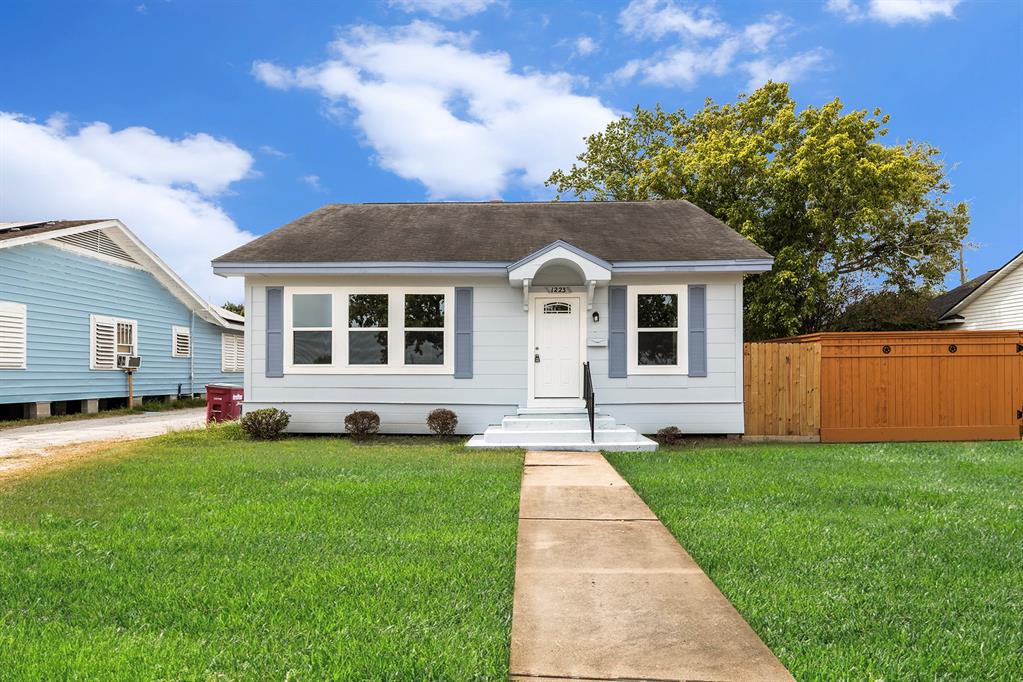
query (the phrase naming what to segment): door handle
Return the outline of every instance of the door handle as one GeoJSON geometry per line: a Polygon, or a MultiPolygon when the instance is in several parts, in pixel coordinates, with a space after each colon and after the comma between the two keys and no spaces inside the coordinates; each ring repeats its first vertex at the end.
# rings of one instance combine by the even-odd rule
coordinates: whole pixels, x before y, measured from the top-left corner
{"type": "Polygon", "coordinates": [[[534,363],[540,363],[540,355],[537,353],[535,353],[534,356],[534,363]]]}

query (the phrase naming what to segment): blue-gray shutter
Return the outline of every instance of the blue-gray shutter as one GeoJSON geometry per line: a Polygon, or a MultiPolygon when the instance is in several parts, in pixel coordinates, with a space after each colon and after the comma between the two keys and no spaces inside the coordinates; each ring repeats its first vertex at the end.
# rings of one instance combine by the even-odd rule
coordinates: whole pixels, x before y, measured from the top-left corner
{"type": "Polygon", "coordinates": [[[627,308],[627,286],[608,286],[609,311],[608,360],[608,378],[627,378],[628,363],[627,344],[628,335],[627,328],[628,321],[627,308]]]}
{"type": "Polygon", "coordinates": [[[266,287],[266,366],[265,377],[283,377],[283,287],[266,287]]]}
{"type": "Polygon", "coordinates": [[[707,377],[706,298],[706,285],[688,285],[688,292],[689,309],[688,314],[688,375],[694,377],[707,377]]]}
{"type": "Polygon", "coordinates": [[[454,378],[472,378],[473,374],[473,289],[469,287],[455,287],[454,322],[455,340],[454,357],[454,378]]]}

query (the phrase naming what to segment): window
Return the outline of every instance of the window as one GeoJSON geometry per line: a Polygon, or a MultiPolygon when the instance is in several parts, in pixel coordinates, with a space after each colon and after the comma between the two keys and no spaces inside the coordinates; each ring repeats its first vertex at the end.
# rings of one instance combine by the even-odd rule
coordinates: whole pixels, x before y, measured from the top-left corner
{"type": "Polygon", "coordinates": [[[292,298],[293,365],[329,365],[333,363],[332,346],[332,294],[294,294],[292,298]]]}
{"type": "Polygon", "coordinates": [[[552,302],[544,304],[543,309],[543,314],[570,314],[572,310],[571,304],[566,302],[552,302]]]}
{"type": "Polygon", "coordinates": [[[404,364],[408,365],[444,365],[444,338],[445,296],[441,294],[405,294],[404,364]]]}
{"type": "Polygon", "coordinates": [[[388,351],[388,316],[389,298],[387,294],[350,294],[348,298],[348,364],[353,365],[387,365],[389,360],[388,351]]]}
{"type": "Polygon", "coordinates": [[[24,304],[0,301],[0,369],[25,369],[27,365],[27,308],[24,304]]]}
{"type": "Polygon", "coordinates": [[[631,335],[629,347],[630,363],[630,374],[685,373],[685,286],[638,286],[630,288],[630,321],[631,335]]]}
{"type": "Polygon", "coordinates": [[[284,302],[284,338],[285,372],[297,374],[371,374],[375,373],[408,374],[453,374],[453,315],[449,314],[454,296],[454,289],[445,287],[310,287],[286,287],[284,302]]]}
{"type": "Polygon", "coordinates": [[[190,328],[181,326],[172,326],[172,346],[171,353],[172,357],[183,358],[187,358],[191,356],[191,349],[190,328]]]}
{"type": "Polygon", "coordinates": [[[138,344],[137,321],[96,315],[91,315],[90,320],[90,369],[99,370],[117,370],[117,355],[138,355],[138,344]]]}
{"type": "Polygon", "coordinates": [[[221,337],[222,341],[222,372],[243,372],[245,365],[244,336],[240,334],[223,333],[221,337]]]}

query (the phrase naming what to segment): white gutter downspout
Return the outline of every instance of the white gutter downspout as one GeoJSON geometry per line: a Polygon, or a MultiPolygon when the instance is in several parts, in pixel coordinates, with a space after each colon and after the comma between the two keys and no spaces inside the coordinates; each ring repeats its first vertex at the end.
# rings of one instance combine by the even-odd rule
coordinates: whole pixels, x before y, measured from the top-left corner
{"type": "Polygon", "coordinates": [[[190,333],[189,337],[190,343],[189,366],[189,397],[193,397],[195,395],[194,386],[194,355],[195,351],[194,336],[195,311],[191,310],[190,329],[190,333]]]}

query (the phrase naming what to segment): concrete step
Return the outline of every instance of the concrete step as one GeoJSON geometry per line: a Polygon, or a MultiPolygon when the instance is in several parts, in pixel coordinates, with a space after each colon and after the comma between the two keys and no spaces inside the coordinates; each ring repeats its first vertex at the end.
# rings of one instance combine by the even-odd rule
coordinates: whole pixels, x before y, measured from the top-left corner
{"type": "Polygon", "coordinates": [[[517,415],[587,415],[586,407],[569,408],[567,407],[521,407],[517,409],[517,415]]]}
{"type": "MultiPolygon", "coordinates": [[[[586,414],[580,415],[558,414],[560,415],[535,415],[505,416],[501,425],[505,430],[513,431],[588,430],[590,425],[586,414]]],[[[595,429],[612,429],[617,426],[615,418],[608,415],[596,415],[595,420],[595,429]]]]}
{"type": "Polygon", "coordinates": [[[640,435],[638,440],[625,443],[616,443],[594,444],[588,440],[575,442],[532,443],[525,445],[511,443],[495,444],[486,442],[484,435],[475,435],[467,442],[466,447],[472,449],[505,449],[516,448],[537,451],[617,451],[626,452],[653,451],[657,449],[657,443],[645,437],[640,435]]]}
{"type": "MultiPolygon", "coordinates": [[[[502,444],[509,443],[527,446],[533,443],[577,442],[590,440],[590,432],[588,428],[582,429],[528,430],[508,430],[498,426],[491,426],[486,429],[483,435],[487,443],[502,444]]],[[[632,427],[620,426],[609,429],[602,429],[594,431],[594,439],[597,445],[612,443],[624,443],[634,441],[640,436],[632,427]]]]}

